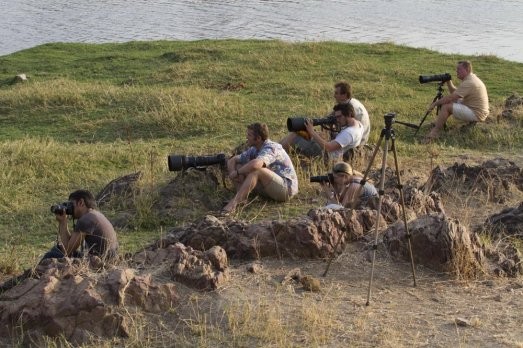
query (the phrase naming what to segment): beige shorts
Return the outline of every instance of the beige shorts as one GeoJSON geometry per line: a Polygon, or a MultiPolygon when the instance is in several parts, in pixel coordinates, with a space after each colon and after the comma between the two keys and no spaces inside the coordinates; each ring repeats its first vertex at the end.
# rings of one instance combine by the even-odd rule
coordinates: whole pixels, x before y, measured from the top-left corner
{"type": "Polygon", "coordinates": [[[458,103],[453,103],[453,106],[452,113],[455,118],[466,122],[478,122],[480,121],[475,115],[473,111],[468,107],[462,104],[458,103]]]}
{"type": "Polygon", "coordinates": [[[256,192],[261,195],[268,197],[276,201],[282,202],[287,201],[290,197],[286,179],[281,177],[275,173],[272,173],[272,179],[268,184],[264,186],[259,182],[256,187],[256,192]]]}

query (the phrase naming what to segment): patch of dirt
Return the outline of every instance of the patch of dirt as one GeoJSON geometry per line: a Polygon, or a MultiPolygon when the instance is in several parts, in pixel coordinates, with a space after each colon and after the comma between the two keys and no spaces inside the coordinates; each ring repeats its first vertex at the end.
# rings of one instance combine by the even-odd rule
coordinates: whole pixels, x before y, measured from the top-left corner
{"type": "Polygon", "coordinates": [[[378,250],[375,265],[369,305],[367,305],[371,265],[369,248],[363,242],[348,245],[346,252],[333,262],[326,277],[321,277],[327,264],[322,261],[302,261],[267,259],[260,261],[260,271],[252,273],[247,270],[249,264],[238,262],[231,266],[231,282],[214,293],[198,294],[196,300],[189,295],[176,310],[176,315],[171,319],[189,322],[193,325],[179,327],[171,334],[186,344],[197,344],[201,339],[210,344],[224,344],[228,346],[252,346],[405,347],[419,346],[434,347],[462,346],[467,347],[491,347],[496,346],[521,347],[523,340],[521,309],[523,305],[523,280],[491,279],[479,281],[457,282],[444,275],[420,266],[415,267],[417,286],[413,287],[413,279],[410,264],[391,260],[384,251],[378,250]],[[306,291],[302,282],[289,278],[298,268],[300,275],[316,278],[320,284],[320,291],[306,291]],[[205,333],[205,337],[194,337],[194,325],[205,333]]]}

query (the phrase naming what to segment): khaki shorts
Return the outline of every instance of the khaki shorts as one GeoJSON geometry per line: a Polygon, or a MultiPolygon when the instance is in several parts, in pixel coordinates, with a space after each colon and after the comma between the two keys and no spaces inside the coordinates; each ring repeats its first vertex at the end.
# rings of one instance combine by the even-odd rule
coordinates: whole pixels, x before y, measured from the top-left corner
{"type": "Polygon", "coordinates": [[[282,202],[286,201],[290,198],[287,184],[287,180],[281,177],[275,173],[272,173],[272,179],[268,184],[264,186],[259,182],[255,189],[256,193],[260,194],[260,195],[268,197],[276,201],[282,202]]]}
{"type": "Polygon", "coordinates": [[[478,122],[480,121],[475,115],[473,111],[468,107],[460,103],[453,103],[453,106],[452,113],[455,118],[466,122],[478,122]]]}

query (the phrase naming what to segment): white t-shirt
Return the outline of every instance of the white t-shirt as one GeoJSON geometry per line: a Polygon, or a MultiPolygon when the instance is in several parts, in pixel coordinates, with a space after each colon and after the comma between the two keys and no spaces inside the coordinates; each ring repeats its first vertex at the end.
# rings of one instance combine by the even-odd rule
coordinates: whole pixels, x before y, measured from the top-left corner
{"type": "Polygon", "coordinates": [[[366,109],[362,103],[358,100],[354,98],[350,98],[350,103],[353,107],[355,112],[355,118],[362,123],[364,129],[362,139],[360,145],[365,145],[367,142],[369,137],[370,131],[370,120],[369,115],[366,109]]]}
{"type": "Polygon", "coordinates": [[[336,136],[337,137],[333,140],[340,144],[341,148],[335,151],[329,153],[329,157],[333,160],[341,160],[345,152],[350,149],[359,146],[362,140],[364,132],[364,127],[360,121],[356,120],[356,125],[342,129],[340,133],[336,136]]]}

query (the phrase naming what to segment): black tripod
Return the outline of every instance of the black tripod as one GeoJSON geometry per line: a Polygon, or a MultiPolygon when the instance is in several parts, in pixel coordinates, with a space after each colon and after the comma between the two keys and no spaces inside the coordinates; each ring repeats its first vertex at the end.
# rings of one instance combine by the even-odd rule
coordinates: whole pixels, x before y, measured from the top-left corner
{"type": "MultiPolygon", "coordinates": [[[[383,156],[381,170],[378,207],[376,215],[375,234],[375,238],[373,246],[373,250],[371,274],[369,283],[368,294],[366,305],[370,305],[370,300],[373,277],[376,252],[378,240],[379,224],[381,213],[382,202],[384,193],[385,175],[387,160],[388,144],[391,140],[391,150],[393,151],[397,182],[397,188],[399,188],[403,220],[407,237],[409,253],[414,284],[416,287],[416,278],[413,258],[411,244],[411,235],[408,229],[403,191],[403,187],[400,178],[400,174],[395,145],[395,134],[392,125],[395,122],[413,128],[417,128],[418,126],[407,123],[395,121],[395,113],[389,113],[384,116],[385,124],[385,128],[382,129],[380,137],[361,181],[360,185],[354,197],[359,197],[381,144],[385,137],[385,142],[383,148],[383,156]]],[[[323,276],[326,276],[332,262],[335,253],[342,238],[340,236],[334,248],[333,254],[328,262],[326,269],[323,276]]],[[[350,215],[354,211],[356,200],[353,200],[350,210],[350,215]]]]}
{"type": "MultiPolygon", "coordinates": [[[[433,103],[442,98],[443,94],[443,87],[444,82],[443,81],[439,83],[438,84],[437,93],[435,97],[433,98],[432,103],[433,103]]],[[[420,124],[417,126],[417,130],[414,134],[415,137],[427,117],[431,112],[433,110],[428,110],[425,114],[421,120],[420,124]]],[[[439,104],[436,109],[436,115],[438,115],[441,108],[439,104]]]]}

